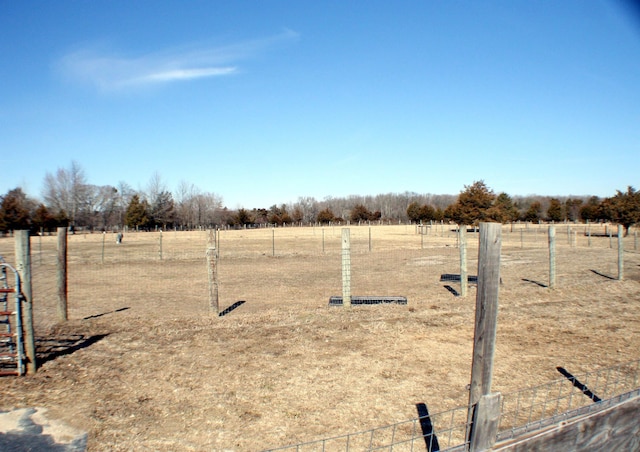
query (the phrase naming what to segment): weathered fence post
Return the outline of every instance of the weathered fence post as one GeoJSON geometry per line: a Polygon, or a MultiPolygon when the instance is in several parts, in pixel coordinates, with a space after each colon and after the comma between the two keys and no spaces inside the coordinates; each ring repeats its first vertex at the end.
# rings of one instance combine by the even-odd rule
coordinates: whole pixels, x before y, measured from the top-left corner
{"type": "Polygon", "coordinates": [[[163,236],[162,234],[162,230],[160,230],[159,241],[159,259],[162,260],[163,260],[162,240],[163,236]]]}
{"type": "Polygon", "coordinates": [[[617,230],[618,238],[618,280],[621,281],[624,279],[624,247],[623,226],[618,224],[618,232],[617,230]]]}
{"type": "Polygon", "coordinates": [[[67,263],[67,227],[57,227],[57,281],[58,303],[57,307],[58,317],[60,321],[68,321],[68,306],[67,263]]]}
{"type": "Polygon", "coordinates": [[[524,230],[520,229],[520,235],[521,249],[523,249],[523,231],[524,230]]]}
{"type": "Polygon", "coordinates": [[[209,290],[209,305],[210,311],[216,313],[214,314],[219,315],[218,284],[217,266],[218,256],[216,245],[216,231],[211,228],[208,232],[206,257],[207,261],[209,290]]]}
{"type": "Polygon", "coordinates": [[[369,247],[369,252],[373,251],[372,250],[372,238],[371,231],[371,227],[369,224],[368,236],[369,234],[368,238],[369,242],[368,241],[369,247]]]}
{"type": "Polygon", "coordinates": [[[272,256],[275,257],[275,227],[273,227],[272,230],[272,256]]]}
{"type": "Polygon", "coordinates": [[[343,302],[343,306],[347,307],[351,307],[351,272],[350,249],[350,228],[342,228],[342,284],[343,302]]]}
{"type": "Polygon", "coordinates": [[[31,270],[30,238],[28,230],[18,230],[14,232],[15,242],[15,246],[16,268],[20,277],[21,282],[23,306],[23,319],[25,350],[27,359],[26,368],[26,373],[31,374],[35,373],[37,369],[35,346],[35,337],[33,325],[32,287],[31,270]]]}
{"type": "Polygon", "coordinates": [[[325,230],[323,226],[322,228],[322,252],[324,255],[325,251],[325,230]]]}
{"type": "Polygon", "coordinates": [[[460,277],[461,289],[460,296],[464,298],[467,294],[468,284],[467,261],[467,256],[466,225],[459,225],[459,240],[460,262],[460,277]]]}
{"type": "Polygon", "coordinates": [[[555,226],[549,226],[548,234],[549,252],[549,287],[554,288],[556,284],[556,264],[555,241],[556,236],[555,231],[555,226]]]}
{"type": "Polygon", "coordinates": [[[473,433],[470,439],[469,450],[472,452],[488,451],[495,445],[501,412],[501,403],[502,397],[500,393],[493,393],[482,395],[476,406],[473,422],[473,433]]]}
{"type": "Polygon", "coordinates": [[[42,265],[42,238],[44,234],[44,228],[42,227],[40,228],[39,241],[39,249],[38,253],[39,257],[39,264],[42,265]]]}
{"type": "MultiPolygon", "coordinates": [[[[101,263],[104,264],[105,250],[105,244],[106,232],[103,231],[102,238],[101,258],[101,263]]],[[[59,231],[62,228],[58,228],[58,233],[59,231]]],[[[58,243],[59,245],[59,242],[58,243]]]]}
{"type": "Polygon", "coordinates": [[[482,396],[490,396],[491,388],[497,324],[499,284],[500,278],[501,224],[495,223],[480,223],[480,238],[478,260],[478,286],[476,302],[473,356],[469,401],[468,420],[469,424],[467,433],[470,444],[477,444],[479,436],[487,436],[478,425],[473,422],[477,417],[475,413],[482,396]]]}

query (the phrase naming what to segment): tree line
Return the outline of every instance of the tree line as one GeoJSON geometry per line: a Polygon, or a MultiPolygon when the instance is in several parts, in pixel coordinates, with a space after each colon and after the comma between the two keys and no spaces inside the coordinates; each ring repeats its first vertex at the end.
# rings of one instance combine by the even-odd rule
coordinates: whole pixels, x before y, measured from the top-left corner
{"type": "Polygon", "coordinates": [[[125,227],[140,230],[229,226],[247,227],[263,224],[274,225],[384,221],[404,221],[419,222],[442,221],[473,225],[481,221],[495,221],[505,223],[519,220],[528,221],[612,221],[622,224],[627,231],[630,226],[640,221],[640,193],[631,186],[611,197],[602,199],[595,196],[574,197],[512,196],[505,193],[496,194],[481,180],[467,186],[457,195],[421,194],[410,192],[336,198],[330,197],[320,200],[310,197],[299,197],[296,202],[268,207],[242,208],[231,210],[224,206],[222,197],[212,192],[204,191],[184,180],[174,192],[169,191],[159,174],[154,173],[145,189],[135,190],[124,181],[116,185],[97,186],[89,183],[82,167],[75,161],[67,168],[60,168],[54,173],[46,173],[40,199],[29,197],[19,186],[0,197],[0,234],[19,229],[30,229],[34,231],[50,231],[60,226],[96,231],[119,230],[125,227]]]}

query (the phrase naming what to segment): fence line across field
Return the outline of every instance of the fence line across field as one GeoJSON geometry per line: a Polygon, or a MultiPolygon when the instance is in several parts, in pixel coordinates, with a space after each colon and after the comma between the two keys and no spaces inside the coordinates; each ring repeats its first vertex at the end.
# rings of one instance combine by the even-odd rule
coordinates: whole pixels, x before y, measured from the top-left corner
{"type": "MultiPolygon", "coordinates": [[[[423,234],[426,228],[413,225],[375,226],[364,225],[349,227],[354,284],[361,284],[373,278],[362,279],[362,273],[372,272],[376,266],[391,276],[408,264],[421,267],[425,281],[437,281],[442,274],[457,274],[463,296],[467,286],[461,281],[464,276],[465,258],[468,266],[473,266],[477,248],[477,234],[474,228],[460,228],[454,225],[437,225],[435,233],[423,234]],[[465,237],[461,239],[460,230],[465,231],[465,237]],[[466,241],[461,248],[460,240],[466,241]],[[388,262],[386,268],[381,262],[388,262]]],[[[637,229],[624,238],[617,230],[613,241],[613,227],[605,225],[541,225],[515,224],[503,226],[503,254],[508,265],[524,262],[536,263],[539,268],[548,267],[548,276],[522,274],[520,280],[529,280],[544,286],[564,285],[563,275],[578,263],[571,256],[578,250],[590,250],[598,262],[590,268],[574,269],[612,279],[624,279],[624,253],[635,253],[637,229]],[[554,247],[550,248],[549,234],[552,227],[556,230],[554,247]],[[554,253],[546,258],[540,252],[546,250],[554,253]],[[574,241],[578,227],[582,240],[574,241]],[[565,237],[565,228],[574,231],[565,237]],[[586,231],[593,231],[593,236],[585,236],[586,231]]],[[[204,267],[207,231],[193,232],[169,231],[127,233],[119,244],[115,233],[68,235],[68,264],[72,270],[80,265],[98,272],[114,272],[114,277],[121,272],[126,272],[128,276],[135,277],[137,264],[156,261],[159,269],[174,262],[190,262],[196,272],[200,261],[204,267]]],[[[341,254],[341,228],[336,226],[217,231],[216,250],[221,275],[219,282],[222,291],[229,287],[224,272],[228,263],[236,259],[257,258],[255,265],[270,265],[268,260],[259,259],[310,257],[309,265],[324,262],[322,258],[341,254]]],[[[38,242],[32,248],[34,272],[49,271],[48,266],[54,264],[58,252],[54,237],[40,236],[31,239],[38,242]]],[[[341,281],[338,276],[333,282],[325,281],[327,294],[334,295],[340,292],[341,281]]],[[[0,254],[13,255],[12,250],[4,253],[0,247],[0,254]]],[[[2,243],[12,245],[12,241],[5,239],[2,243]]],[[[40,282],[36,292],[42,291],[40,282]]],[[[160,287],[164,281],[155,281],[160,287]]],[[[531,271],[529,265],[522,270],[531,271]]],[[[53,284],[49,290],[57,290],[53,284]]]]}

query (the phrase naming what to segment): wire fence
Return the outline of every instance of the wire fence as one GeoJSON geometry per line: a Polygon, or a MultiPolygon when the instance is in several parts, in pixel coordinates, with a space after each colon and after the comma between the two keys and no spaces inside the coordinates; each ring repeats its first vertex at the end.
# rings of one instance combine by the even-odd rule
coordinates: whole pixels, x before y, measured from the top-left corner
{"type": "MultiPolygon", "coordinates": [[[[139,300],[150,300],[157,309],[166,309],[171,316],[176,310],[207,311],[207,303],[206,231],[127,232],[122,243],[118,244],[114,233],[70,235],[68,245],[69,304],[71,317],[82,318],[96,314],[86,305],[89,298],[92,305],[102,303],[105,310],[127,307],[139,300]]],[[[262,307],[279,304],[327,305],[331,297],[342,294],[341,261],[341,226],[315,226],[218,231],[218,239],[220,295],[222,308],[242,300],[259,300],[262,307]]],[[[460,253],[457,226],[445,224],[423,225],[397,225],[351,226],[351,295],[356,296],[405,297],[410,304],[441,296],[460,295],[460,253]]],[[[610,225],[571,225],[556,225],[558,286],[568,288],[577,285],[605,282],[618,277],[617,229],[610,225]]],[[[549,261],[548,224],[515,223],[503,226],[501,272],[503,284],[528,285],[532,288],[549,286],[549,261]]],[[[56,281],[56,236],[36,236],[31,238],[34,305],[36,325],[45,328],[55,323],[56,281]]],[[[627,271],[638,273],[635,262],[639,259],[637,229],[633,229],[623,241],[627,271]]],[[[467,266],[472,284],[477,264],[478,234],[470,227],[467,234],[467,266]]],[[[11,264],[14,254],[14,240],[10,237],[0,238],[0,254],[11,264]]]]}
{"type": "Polygon", "coordinates": [[[444,452],[449,451],[465,450],[465,435],[468,427],[467,418],[468,407],[464,407],[430,415],[426,415],[409,420],[369,430],[298,444],[271,449],[267,451],[288,451],[305,452],[328,451],[385,451],[408,452],[427,450],[444,452]]]}
{"type": "Polygon", "coordinates": [[[587,413],[607,406],[604,401],[615,399],[624,394],[630,395],[637,394],[640,383],[640,360],[634,361],[594,371],[573,375],[565,368],[557,368],[563,377],[545,384],[504,395],[502,403],[499,430],[499,440],[515,438],[522,434],[553,424],[571,417],[587,413]]]}
{"type": "MultiPolygon", "coordinates": [[[[640,395],[640,359],[591,372],[572,375],[565,368],[558,371],[565,377],[534,387],[503,395],[497,441],[517,438],[524,434],[540,430],[556,423],[599,411],[636,396],[640,395]]],[[[340,452],[379,451],[400,452],[426,450],[430,452],[465,451],[468,446],[466,435],[470,426],[468,422],[468,407],[459,407],[442,413],[425,414],[413,419],[374,429],[303,443],[271,449],[267,451],[293,451],[300,452],[331,451],[340,452]]]]}

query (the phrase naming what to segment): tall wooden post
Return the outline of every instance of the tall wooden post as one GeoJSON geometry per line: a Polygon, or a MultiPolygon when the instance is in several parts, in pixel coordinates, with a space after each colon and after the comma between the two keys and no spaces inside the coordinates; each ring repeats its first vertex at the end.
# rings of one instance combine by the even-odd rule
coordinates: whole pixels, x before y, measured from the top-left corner
{"type": "Polygon", "coordinates": [[[618,238],[618,280],[622,281],[624,278],[624,246],[623,239],[624,241],[623,232],[623,225],[618,225],[618,232],[617,230],[618,238]]]}
{"type": "Polygon", "coordinates": [[[520,229],[520,234],[521,250],[523,247],[523,231],[524,230],[520,229]]]}
{"type": "Polygon", "coordinates": [[[350,228],[342,228],[342,282],[343,302],[343,306],[347,307],[351,307],[351,272],[350,249],[350,228]]]}
{"type": "Polygon", "coordinates": [[[163,260],[162,240],[163,238],[162,234],[162,230],[160,230],[159,239],[159,259],[162,260],[163,260]]]}
{"type": "Polygon", "coordinates": [[[29,230],[19,230],[14,232],[15,244],[16,269],[20,277],[23,300],[23,320],[25,351],[27,359],[26,370],[26,374],[34,374],[37,369],[35,346],[35,335],[33,325],[33,319],[31,265],[30,242],[29,230]]]}
{"type": "Polygon", "coordinates": [[[58,303],[57,307],[58,317],[60,321],[68,321],[68,294],[67,271],[67,227],[57,227],[57,281],[58,303]]]}
{"type": "MultiPolygon", "coordinates": [[[[478,260],[478,286],[476,302],[474,340],[468,419],[469,423],[473,422],[475,410],[482,396],[487,396],[491,394],[491,389],[497,325],[499,284],[500,280],[501,224],[496,223],[480,223],[480,238],[478,260]]],[[[480,434],[473,424],[468,433],[470,442],[474,443],[474,436],[480,434]]]]}
{"type": "Polygon", "coordinates": [[[548,234],[549,252],[549,287],[554,288],[556,284],[556,276],[555,239],[556,235],[555,226],[549,226],[548,234]]]}
{"type": "Polygon", "coordinates": [[[218,255],[216,247],[216,231],[212,229],[208,231],[207,248],[206,255],[208,272],[209,294],[209,310],[219,316],[218,282],[217,268],[218,259],[218,255]]]}
{"type": "Polygon", "coordinates": [[[468,283],[467,260],[467,254],[466,225],[459,225],[459,240],[460,262],[460,273],[461,291],[460,293],[461,297],[465,297],[467,295],[468,283]]]}
{"type": "MultiPolygon", "coordinates": [[[[106,232],[103,232],[102,237],[101,259],[101,263],[104,264],[105,252],[105,246],[106,232]]],[[[58,234],[59,232],[61,228],[58,228],[58,234]]],[[[58,236],[58,240],[59,238],[61,236],[58,236]]],[[[58,241],[58,245],[59,247],[59,243],[58,241]]]]}

